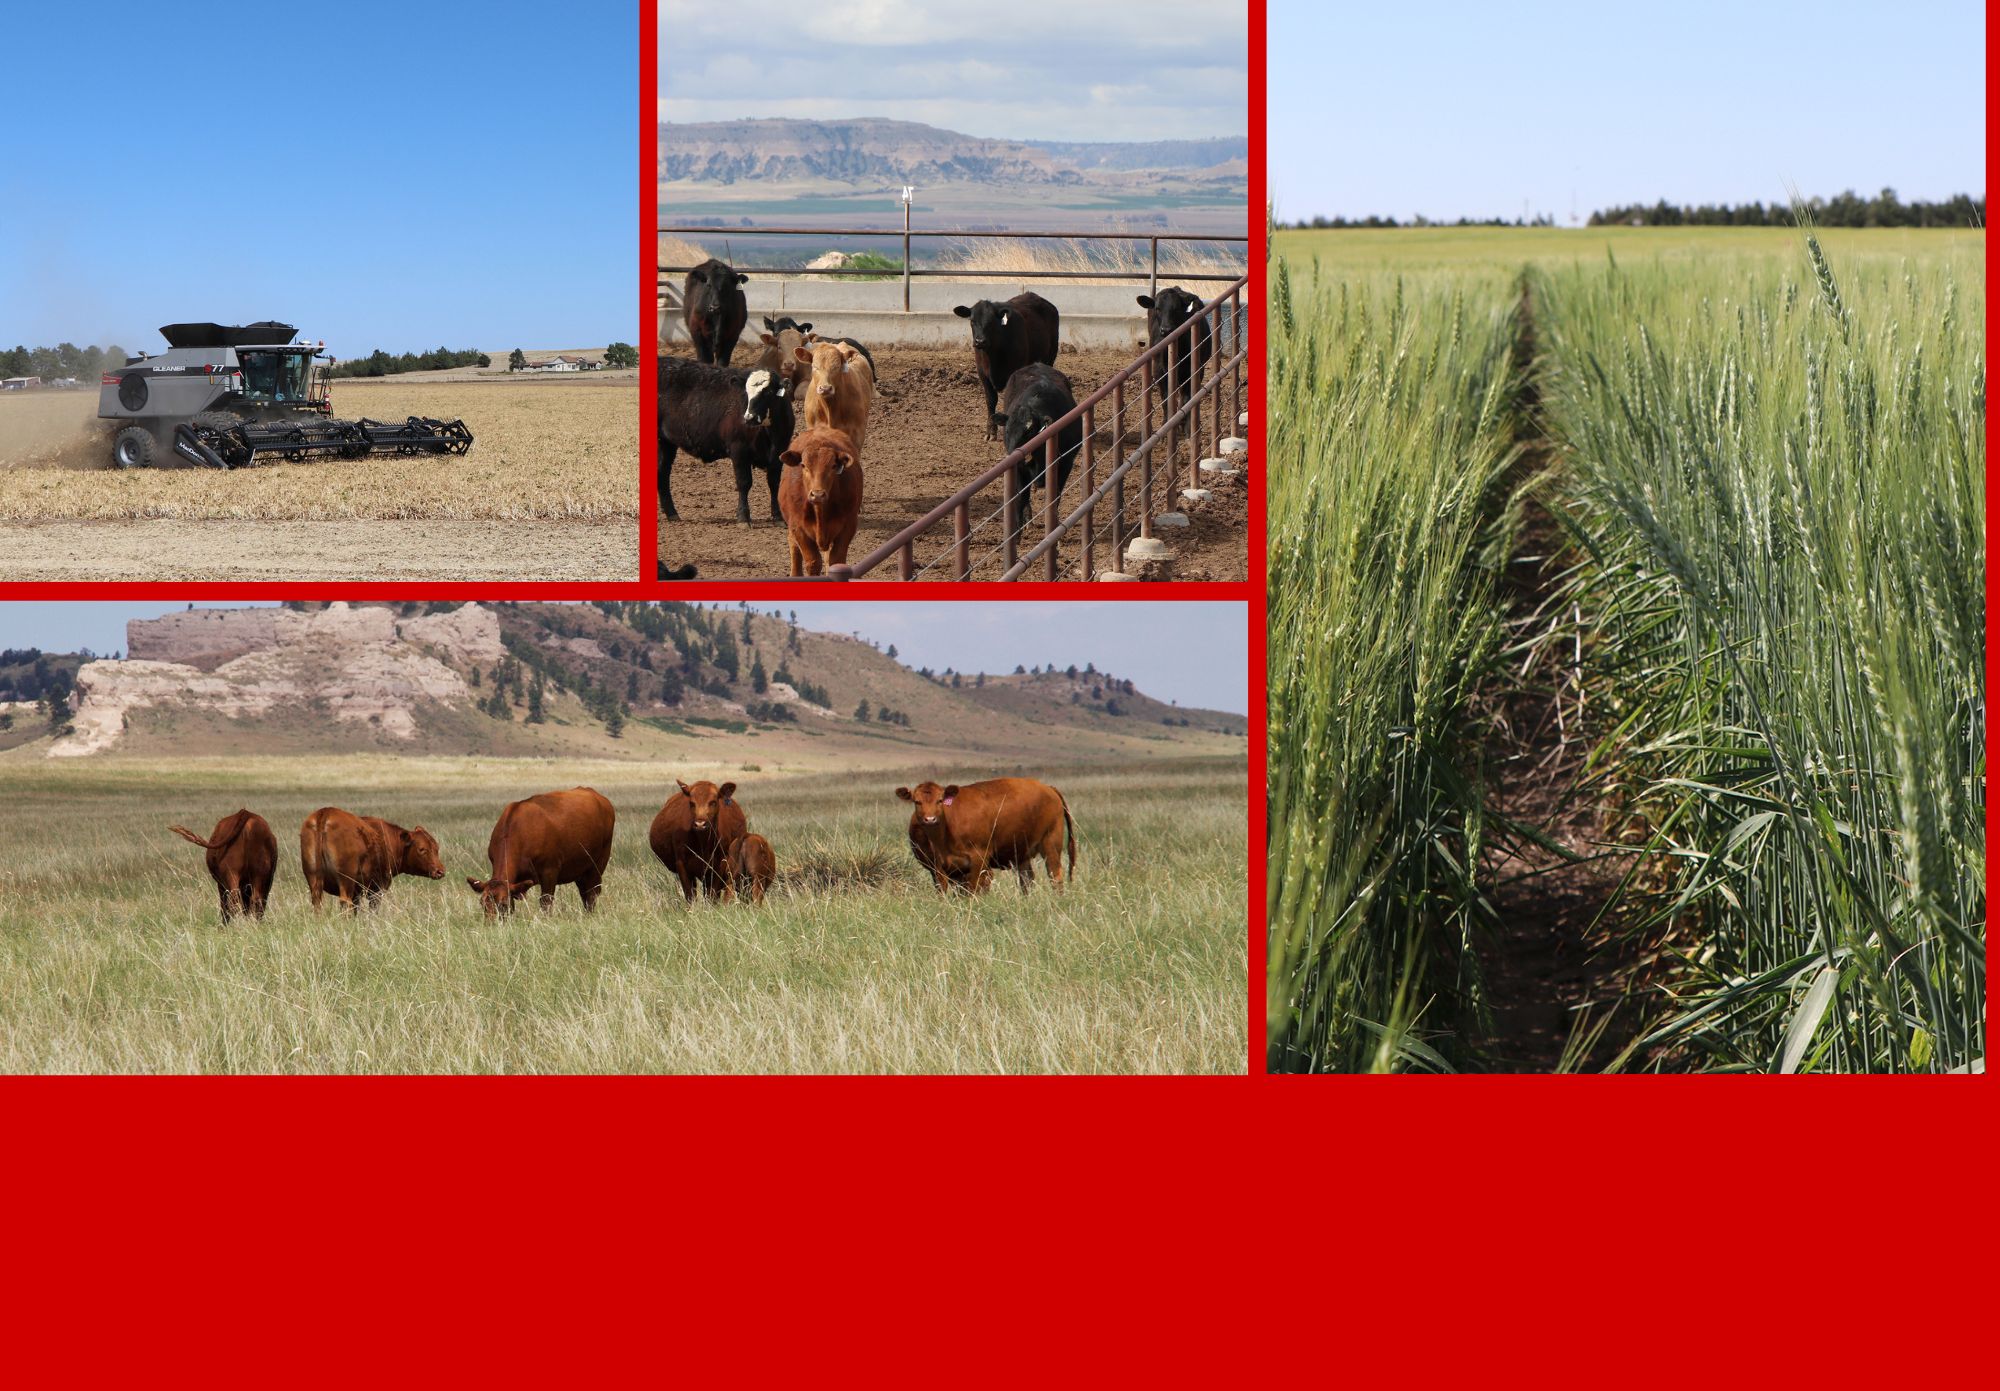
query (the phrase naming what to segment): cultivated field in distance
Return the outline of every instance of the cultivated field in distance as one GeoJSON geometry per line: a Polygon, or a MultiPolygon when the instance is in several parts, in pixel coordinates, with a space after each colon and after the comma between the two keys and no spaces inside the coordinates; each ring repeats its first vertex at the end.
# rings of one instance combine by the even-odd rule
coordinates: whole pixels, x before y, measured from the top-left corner
{"type": "Polygon", "coordinates": [[[1270,1064],[1281,1070],[1969,1071],[1983,1069],[1985,1046],[1985,248],[1983,231],[1619,228],[1285,232],[1276,238],[1270,315],[1270,1064]]]}
{"type": "Polygon", "coordinates": [[[632,579],[637,566],[638,374],[613,370],[576,377],[530,377],[457,369],[378,378],[338,379],[331,388],[340,416],[464,418],[476,438],[469,455],[439,460],[387,457],[296,464],[276,463],[229,471],[174,467],[121,471],[110,465],[108,437],[96,417],[97,390],[0,393],[0,571],[15,579],[632,579]]]}
{"type": "Polygon", "coordinates": [[[0,1070],[222,1072],[1074,1071],[1242,1072],[1246,993],[1244,773],[1240,758],[1035,770],[1065,793],[1078,823],[1076,883],[1056,895],[1041,878],[1025,897],[1007,874],[982,898],[942,900],[910,857],[897,785],[940,774],[936,766],[862,775],[774,776],[740,763],[698,768],[580,759],[401,758],[359,754],[324,757],[105,758],[85,764],[16,756],[0,763],[12,841],[0,893],[0,1070]],[[598,913],[586,916],[569,886],[548,918],[530,910],[488,923],[464,879],[486,876],[486,837],[505,800],[580,783],[600,789],[618,808],[617,838],[598,913]],[[735,779],[752,829],[773,841],[780,877],[763,906],[684,904],[677,884],[650,852],[645,831],[676,776],[735,779]],[[435,832],[448,878],[398,880],[383,907],[351,917],[311,912],[298,868],[297,829],[308,812],[331,801],[435,832]],[[207,829],[240,805],[267,816],[279,840],[279,870],[266,920],[221,927],[200,851],[166,832],[169,822],[207,829]]]}

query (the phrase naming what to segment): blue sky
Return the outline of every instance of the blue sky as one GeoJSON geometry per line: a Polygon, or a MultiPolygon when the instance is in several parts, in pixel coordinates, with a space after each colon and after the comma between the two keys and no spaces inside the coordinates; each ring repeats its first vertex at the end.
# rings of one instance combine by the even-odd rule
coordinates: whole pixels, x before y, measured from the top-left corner
{"type": "Polygon", "coordinates": [[[1894,187],[1903,198],[1985,192],[1984,7],[1975,0],[1923,0],[1901,5],[1845,0],[1687,0],[1673,5],[1535,0],[1515,5],[1439,0],[1373,5],[1347,0],[1269,0],[1269,176],[1279,215],[1520,216],[1524,202],[1567,226],[1573,191],[1578,211],[1663,198],[1684,202],[1784,201],[1789,181],[1808,196],[1894,187]]]}
{"type": "Polygon", "coordinates": [[[344,358],[382,349],[584,347],[639,340],[638,248],[639,166],[638,0],[561,4],[490,0],[472,3],[245,4],[212,7],[154,4],[8,6],[0,43],[0,86],[17,118],[0,158],[0,336],[10,346],[77,342],[158,350],[157,326],[183,320],[285,320],[344,358]]]}
{"type": "Polygon", "coordinates": [[[773,23],[746,22],[746,9],[709,0],[660,0],[660,118],[680,122],[766,117],[813,119],[880,117],[924,123],[979,137],[1071,141],[1132,141],[1240,136],[1247,132],[1247,10],[1245,0],[1013,0],[999,6],[956,0],[807,0],[772,10],[773,23]]]}
{"type": "MultiPolygon", "coordinates": [[[[812,630],[859,634],[898,648],[898,659],[911,667],[1011,673],[1014,666],[1094,664],[1134,683],[1146,694],[1185,705],[1246,714],[1248,654],[1244,604],[1216,602],[1148,602],[978,603],[900,599],[892,602],[800,603],[774,606],[798,611],[801,625],[812,630]]],[[[123,652],[126,621],[184,610],[187,603],[15,602],[0,603],[0,648],[38,647],[50,651],[123,652]]],[[[204,602],[196,607],[242,607],[204,602]]],[[[752,604],[767,613],[773,604],[752,604]]]]}

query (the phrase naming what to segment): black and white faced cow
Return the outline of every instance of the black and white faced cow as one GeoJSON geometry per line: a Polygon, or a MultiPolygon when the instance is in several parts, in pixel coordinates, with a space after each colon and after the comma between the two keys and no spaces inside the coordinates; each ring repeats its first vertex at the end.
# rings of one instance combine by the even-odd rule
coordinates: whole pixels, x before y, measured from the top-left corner
{"type": "Polygon", "coordinates": [[[679,450],[705,461],[726,457],[733,463],[738,501],[737,521],[749,523],[748,495],[755,470],[762,469],[767,477],[773,519],[779,519],[778,492],[783,467],[780,457],[794,436],[795,418],[784,377],[763,369],[748,370],[691,363],[665,356],[659,360],[658,424],[659,428],[658,486],[661,506],[668,520],[679,520],[670,488],[672,465],[679,450]]]}
{"type": "Polygon", "coordinates": [[[1031,363],[1055,364],[1059,341],[1059,312],[1053,304],[1033,292],[1025,292],[1003,302],[985,300],[953,309],[956,315],[970,320],[976,368],[985,399],[988,440],[994,438],[1005,421],[997,409],[998,398],[1015,371],[1031,363]]]}
{"type": "MultiPolygon", "coordinates": [[[[1170,411],[1185,401],[1210,353],[1209,320],[1201,318],[1165,352],[1151,359],[1149,375],[1154,388],[1170,411]]],[[[1137,303],[1148,310],[1148,346],[1156,346],[1198,314],[1202,306],[1198,296],[1178,288],[1167,288],[1156,296],[1138,295],[1137,303]]]]}

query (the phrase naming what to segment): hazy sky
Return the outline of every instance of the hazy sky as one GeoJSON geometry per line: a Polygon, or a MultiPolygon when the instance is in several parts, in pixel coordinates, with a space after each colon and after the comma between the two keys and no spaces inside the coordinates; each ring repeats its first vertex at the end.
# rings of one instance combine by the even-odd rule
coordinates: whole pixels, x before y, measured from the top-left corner
{"type": "Polygon", "coordinates": [[[0,87],[16,117],[0,160],[0,335],[9,346],[73,342],[161,350],[157,326],[175,321],[281,319],[343,356],[434,348],[588,347],[638,339],[640,312],[633,289],[639,201],[638,0],[561,4],[513,0],[452,3],[231,4],[213,8],[147,3],[92,6],[8,4],[0,40],[0,87]]]}
{"type": "Polygon", "coordinates": [[[705,0],[662,0],[659,31],[662,119],[695,121],[765,117],[825,118],[873,116],[915,121],[987,138],[1121,141],[1239,136],[1247,132],[1247,12],[1245,0],[1018,0],[996,5],[957,0],[812,0],[764,11],[705,0]]]}
{"type": "Polygon", "coordinates": [[[1334,215],[1520,216],[1524,202],[1567,225],[1573,196],[1583,219],[1595,208],[1630,203],[1784,201],[1789,180],[1806,196],[1894,187],[1903,198],[1985,193],[1984,8],[1977,0],[1917,0],[1892,6],[1875,0],[1688,0],[1672,5],[1537,0],[1511,5],[1455,0],[1362,5],[1355,0],[1270,0],[1268,15],[1269,179],[1281,219],[1334,215]]]}
{"type": "MultiPolygon", "coordinates": [[[[1186,705],[1247,714],[1248,648],[1243,603],[1138,602],[977,603],[899,599],[895,601],[783,604],[786,611],[796,608],[803,628],[861,635],[898,648],[898,660],[911,667],[1011,673],[1015,665],[1082,665],[1087,662],[1135,682],[1145,694],[1186,705]]],[[[126,621],[184,610],[187,602],[172,603],[0,601],[0,648],[36,647],[51,651],[123,652],[126,621]]],[[[204,602],[197,607],[242,607],[204,602]]],[[[773,604],[752,605],[767,613],[773,604]]]]}

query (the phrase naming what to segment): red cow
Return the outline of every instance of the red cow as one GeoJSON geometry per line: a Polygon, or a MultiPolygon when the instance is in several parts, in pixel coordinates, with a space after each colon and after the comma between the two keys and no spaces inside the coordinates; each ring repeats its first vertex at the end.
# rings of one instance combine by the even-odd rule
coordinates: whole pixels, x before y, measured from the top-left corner
{"type": "Polygon", "coordinates": [[[954,886],[976,893],[990,886],[991,871],[1014,868],[1025,893],[1033,879],[1032,861],[1040,854],[1052,881],[1059,889],[1064,878],[1062,858],[1066,840],[1070,873],[1073,878],[1076,851],[1072,818],[1060,791],[1031,778],[1002,778],[958,786],[924,782],[915,788],[897,787],[896,797],[914,804],[908,831],[914,855],[942,893],[954,886]]]}
{"type": "Polygon", "coordinates": [[[539,886],[541,909],[550,912],[558,885],[575,883],[586,911],[594,911],[614,841],[615,811],[610,801],[592,788],[580,788],[536,795],[504,807],[488,840],[489,876],[485,881],[467,877],[467,884],[479,894],[486,917],[511,913],[514,903],[539,886]]]}
{"type": "Polygon", "coordinates": [[[241,808],[217,823],[210,837],[204,840],[179,824],[168,827],[174,833],[206,850],[206,866],[219,892],[222,921],[227,924],[235,912],[263,918],[277,862],[277,842],[266,819],[241,808]]]}
{"type": "Polygon", "coordinates": [[[821,575],[829,558],[832,564],[844,564],[857,527],[863,494],[863,473],[857,453],[847,435],[821,426],[804,432],[780,457],[784,467],[778,502],[789,529],[791,576],[821,575]]]}
{"type": "Polygon", "coordinates": [[[736,784],[699,781],[693,785],[678,781],[678,793],[670,797],[650,825],[649,840],[654,853],[666,867],[675,872],[688,902],[693,902],[697,888],[710,897],[720,899],[728,886],[729,855],[736,842],[747,833],[747,816],[734,799],[736,784]]]}
{"type": "Polygon", "coordinates": [[[445,878],[436,839],[421,826],[408,830],[379,818],[358,816],[341,809],[326,806],[310,814],[300,829],[301,864],[315,911],[327,894],[334,894],[345,908],[354,909],[363,897],[372,904],[387,890],[397,875],[419,875],[433,879],[445,878]]]}

